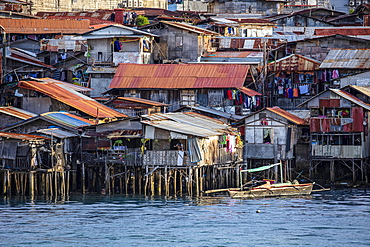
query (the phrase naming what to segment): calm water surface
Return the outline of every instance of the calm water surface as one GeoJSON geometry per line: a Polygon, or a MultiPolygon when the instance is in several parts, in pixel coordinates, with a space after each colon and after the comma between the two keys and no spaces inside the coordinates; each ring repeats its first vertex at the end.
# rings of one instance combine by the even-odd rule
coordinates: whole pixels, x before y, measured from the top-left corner
{"type": "Polygon", "coordinates": [[[56,202],[37,200],[32,202],[26,199],[0,200],[0,246],[341,246],[370,246],[370,193],[357,189],[320,192],[308,197],[296,198],[282,198],[243,200],[226,198],[168,198],[160,197],[88,195],[70,197],[68,201],[56,202]]]}

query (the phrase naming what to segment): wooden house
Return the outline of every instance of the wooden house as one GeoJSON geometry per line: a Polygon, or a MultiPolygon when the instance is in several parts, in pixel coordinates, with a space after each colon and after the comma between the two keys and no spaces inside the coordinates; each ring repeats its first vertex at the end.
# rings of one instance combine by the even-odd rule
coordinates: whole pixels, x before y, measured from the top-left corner
{"type": "Polygon", "coordinates": [[[8,125],[16,123],[20,121],[25,120],[36,116],[38,115],[12,106],[2,106],[4,107],[0,107],[0,128],[2,128],[8,125]]]}
{"type": "Polygon", "coordinates": [[[321,62],[320,69],[324,72],[321,77],[329,84],[333,84],[333,80],[341,77],[357,73],[364,72],[370,69],[370,49],[366,48],[362,49],[339,49],[331,49],[322,64],[321,62]]]}
{"type": "Polygon", "coordinates": [[[342,88],[349,85],[356,86],[369,87],[370,85],[370,71],[365,71],[367,72],[361,72],[353,74],[346,76],[341,77],[333,80],[333,85],[338,86],[336,87],[342,88]]]}
{"type": "Polygon", "coordinates": [[[247,1],[233,1],[215,0],[209,2],[208,7],[208,12],[211,13],[221,14],[226,13],[245,13],[256,14],[269,15],[279,13],[284,13],[284,5],[288,1],[284,0],[272,1],[267,0],[247,1]]]}
{"type": "Polygon", "coordinates": [[[242,161],[242,142],[237,130],[232,128],[221,121],[199,114],[190,112],[188,113],[174,113],[146,115],[141,122],[143,125],[144,134],[143,147],[143,165],[147,167],[147,171],[146,175],[150,176],[152,185],[152,192],[163,189],[167,192],[172,190],[179,191],[187,190],[190,194],[195,193],[198,195],[203,191],[211,189],[224,188],[236,186],[235,182],[238,181],[239,167],[242,161]],[[155,182],[158,186],[153,186],[155,182]]]}
{"type": "Polygon", "coordinates": [[[329,89],[315,96],[300,106],[310,109],[310,155],[311,161],[310,170],[311,176],[320,177],[320,174],[329,176],[331,182],[347,180],[348,182],[365,181],[367,161],[370,155],[369,148],[369,125],[368,121],[370,108],[369,103],[369,96],[368,89],[356,86],[348,86],[347,90],[337,89],[329,89]],[[367,101],[360,100],[359,96],[367,101]],[[358,97],[354,96],[356,91],[358,97]]]}
{"type": "Polygon", "coordinates": [[[108,121],[114,120],[118,118],[123,118],[128,116],[116,111],[96,101],[82,93],[82,92],[86,93],[92,89],[48,78],[34,78],[28,81],[21,81],[18,85],[19,92],[22,96],[22,109],[40,114],[41,113],[52,111],[68,111],[87,118],[93,119],[97,121],[101,120],[108,121]]]}
{"type": "Polygon", "coordinates": [[[219,33],[224,36],[239,37],[263,37],[272,36],[274,27],[276,24],[271,21],[267,19],[257,18],[231,18],[209,17],[208,23],[209,29],[219,33]]]}
{"type": "Polygon", "coordinates": [[[309,36],[313,33],[314,29],[321,27],[325,27],[327,28],[336,26],[334,24],[319,18],[314,17],[306,13],[301,13],[298,11],[288,15],[284,15],[268,18],[272,21],[277,24],[274,29],[275,32],[292,32],[296,34],[305,34],[309,36]]]}
{"type": "Polygon", "coordinates": [[[99,96],[105,92],[112,78],[116,68],[119,63],[130,63],[147,64],[153,62],[152,54],[153,50],[153,38],[158,36],[153,34],[126,26],[118,24],[102,24],[100,25],[92,25],[93,29],[83,34],[82,38],[86,40],[88,49],[86,53],[88,67],[86,71],[88,78],[89,84],[88,86],[94,89],[91,96],[99,96]]]}
{"type": "MultiPolygon", "coordinates": [[[[267,72],[268,83],[266,91],[271,94],[272,105],[277,105],[285,109],[295,109],[297,105],[308,99],[322,90],[322,86],[319,82],[319,72],[320,62],[314,59],[296,54],[292,54],[267,64],[267,72]]],[[[265,73],[262,69],[260,73],[265,73]]]]}
{"type": "Polygon", "coordinates": [[[50,65],[44,63],[37,58],[36,54],[31,53],[27,51],[16,48],[6,48],[5,51],[6,57],[3,57],[3,71],[4,73],[3,82],[8,83],[18,82],[18,81],[32,77],[38,78],[47,77],[52,77],[56,68],[50,65]]]}
{"type": "Polygon", "coordinates": [[[168,21],[160,21],[139,27],[140,30],[147,30],[151,33],[160,36],[159,41],[153,48],[153,53],[154,63],[161,63],[167,61],[174,61],[174,60],[183,62],[196,61],[204,52],[213,51],[211,44],[211,39],[219,34],[215,32],[187,24],[168,21]]]}
{"type": "Polygon", "coordinates": [[[145,64],[151,62],[152,42],[152,38],[157,36],[157,35],[119,24],[102,24],[98,25],[93,25],[91,30],[83,34],[82,37],[87,40],[88,52],[87,56],[89,65],[94,66],[104,65],[109,66],[116,66],[120,63],[136,63],[145,64]]]}
{"type": "Polygon", "coordinates": [[[26,134],[14,133],[0,132],[0,142],[2,147],[0,155],[0,167],[3,169],[18,170],[24,170],[28,171],[32,169],[41,168],[41,157],[46,158],[41,155],[42,151],[41,150],[49,145],[50,139],[46,137],[38,135],[30,135],[26,134]]]}
{"type": "Polygon", "coordinates": [[[164,103],[170,105],[168,109],[170,111],[177,109],[182,106],[191,105],[199,105],[239,115],[243,115],[243,110],[255,110],[261,107],[262,103],[260,98],[261,94],[244,86],[249,82],[248,77],[249,65],[219,64],[193,64],[120,64],[114,77],[109,87],[111,95],[127,97],[136,97],[164,103]]]}
{"type": "Polygon", "coordinates": [[[244,150],[244,160],[249,168],[271,163],[276,163],[280,161],[283,161],[289,173],[288,180],[292,178],[291,169],[297,164],[296,160],[301,160],[305,153],[307,154],[309,149],[308,145],[304,145],[300,146],[300,150],[297,149],[298,140],[309,136],[309,129],[308,122],[304,119],[282,109],[278,107],[268,107],[249,115],[239,122],[240,126],[244,129],[244,137],[245,141],[244,150]],[[299,150],[300,155],[297,156],[299,150]]]}
{"type": "Polygon", "coordinates": [[[346,35],[336,34],[331,34],[333,35],[328,35],[317,37],[308,38],[301,40],[290,42],[287,45],[292,52],[303,56],[310,57],[318,61],[324,61],[330,50],[335,49],[357,49],[370,48],[369,40],[350,36],[346,35]]]}

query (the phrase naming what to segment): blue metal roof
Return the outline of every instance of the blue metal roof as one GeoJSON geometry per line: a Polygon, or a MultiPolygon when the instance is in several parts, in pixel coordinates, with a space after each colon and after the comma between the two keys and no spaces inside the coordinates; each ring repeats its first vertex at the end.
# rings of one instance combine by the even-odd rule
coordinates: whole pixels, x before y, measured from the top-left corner
{"type": "Polygon", "coordinates": [[[67,126],[74,128],[76,128],[84,126],[93,125],[94,123],[90,121],[66,112],[47,112],[49,113],[40,114],[44,117],[67,126]]]}

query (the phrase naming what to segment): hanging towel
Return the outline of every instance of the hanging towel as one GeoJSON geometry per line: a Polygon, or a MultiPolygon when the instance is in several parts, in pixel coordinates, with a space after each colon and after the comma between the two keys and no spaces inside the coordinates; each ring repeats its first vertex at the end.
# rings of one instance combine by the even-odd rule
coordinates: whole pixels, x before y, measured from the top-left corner
{"type": "Polygon", "coordinates": [[[295,98],[299,97],[299,89],[298,88],[294,88],[293,91],[293,97],[297,97],[295,98]]]}
{"type": "Polygon", "coordinates": [[[300,94],[303,95],[301,94],[305,94],[309,93],[309,85],[301,85],[300,87],[299,85],[300,94]]]}

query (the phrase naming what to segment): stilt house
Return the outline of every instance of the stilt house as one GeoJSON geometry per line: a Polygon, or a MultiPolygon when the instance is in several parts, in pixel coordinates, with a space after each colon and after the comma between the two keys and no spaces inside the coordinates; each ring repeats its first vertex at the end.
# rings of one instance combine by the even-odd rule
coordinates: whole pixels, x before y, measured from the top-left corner
{"type": "Polygon", "coordinates": [[[300,105],[310,109],[310,152],[311,162],[310,169],[311,175],[316,177],[325,174],[330,174],[330,179],[333,183],[337,180],[346,180],[354,182],[360,180],[364,181],[366,168],[370,154],[369,149],[369,129],[368,118],[370,109],[369,100],[369,90],[363,87],[353,86],[349,86],[346,90],[330,89],[323,92],[300,105]],[[366,102],[359,98],[361,95],[366,102]],[[353,93],[357,91],[358,96],[353,93]]]}
{"type": "Polygon", "coordinates": [[[289,168],[295,165],[296,151],[296,145],[299,139],[305,136],[309,137],[308,128],[308,122],[304,119],[282,109],[278,107],[267,107],[244,118],[245,138],[245,152],[244,157],[248,167],[254,167],[274,163],[281,161],[289,168]]]}

